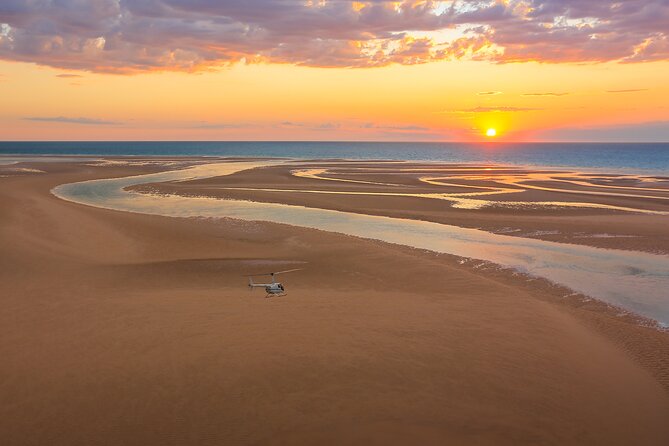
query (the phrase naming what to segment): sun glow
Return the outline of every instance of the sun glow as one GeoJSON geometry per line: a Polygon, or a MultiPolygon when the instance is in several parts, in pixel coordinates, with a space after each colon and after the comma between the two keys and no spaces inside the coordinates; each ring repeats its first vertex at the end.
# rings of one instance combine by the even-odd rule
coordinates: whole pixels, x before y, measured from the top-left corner
{"type": "Polygon", "coordinates": [[[492,128],[488,128],[490,129],[487,129],[486,134],[487,137],[493,137],[497,136],[497,132],[496,129],[492,128]]]}

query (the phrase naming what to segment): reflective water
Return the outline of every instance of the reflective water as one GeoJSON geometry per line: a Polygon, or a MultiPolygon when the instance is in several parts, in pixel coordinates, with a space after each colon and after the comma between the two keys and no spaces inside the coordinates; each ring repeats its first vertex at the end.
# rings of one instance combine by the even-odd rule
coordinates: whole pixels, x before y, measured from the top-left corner
{"type": "Polygon", "coordinates": [[[91,161],[98,160],[95,158],[71,157],[59,156],[55,156],[51,157],[47,156],[8,156],[0,155],[0,165],[8,165],[20,163],[25,162],[74,162],[91,161]]]}
{"type": "MultiPolygon", "coordinates": [[[[669,201],[669,188],[657,188],[595,184],[591,175],[574,172],[521,172],[490,175],[496,170],[509,170],[505,168],[466,168],[458,167],[448,169],[457,172],[457,175],[443,176],[426,176],[417,178],[421,182],[435,186],[442,186],[478,190],[474,192],[410,193],[402,192],[373,192],[291,189],[239,188],[227,188],[223,187],[219,189],[254,190],[268,192],[281,192],[351,195],[410,197],[444,200],[451,202],[453,208],[470,209],[480,209],[485,207],[530,208],[568,208],[599,209],[656,215],[669,215],[668,211],[663,211],[590,202],[558,201],[527,201],[495,200],[496,196],[524,192],[530,189],[581,195],[588,195],[614,197],[642,198],[669,201]],[[529,182],[550,182],[578,187],[575,189],[540,186],[529,182]],[[467,184],[466,181],[487,181],[494,181],[497,186],[483,186],[467,184]],[[621,191],[661,192],[665,194],[650,195],[638,193],[626,193],[621,191]],[[477,174],[465,174],[473,169],[477,174]],[[572,178],[582,176],[582,180],[572,178]],[[480,174],[485,170],[485,175],[480,174]]],[[[291,172],[293,176],[325,181],[344,182],[389,186],[400,189],[401,184],[357,180],[341,177],[336,169],[296,169],[291,172]]],[[[624,175],[617,179],[633,180],[640,184],[659,181],[655,178],[634,175],[624,175]]],[[[394,174],[421,171],[428,171],[428,169],[405,168],[400,165],[393,167],[394,174]]],[[[350,176],[350,171],[344,174],[350,176]]]]}
{"type": "Polygon", "coordinates": [[[230,174],[241,170],[275,163],[271,162],[239,162],[202,165],[183,170],[121,178],[96,180],[58,186],[52,191],[55,195],[67,200],[98,207],[141,213],[181,217],[227,217],[246,220],[274,222],[335,232],[487,261],[551,280],[579,292],[654,319],[664,324],[669,324],[669,256],[627,251],[611,250],[494,234],[483,231],[427,222],[357,214],[287,205],[216,199],[202,197],[156,196],[124,191],[123,187],[154,182],[184,180],[230,174]]]}

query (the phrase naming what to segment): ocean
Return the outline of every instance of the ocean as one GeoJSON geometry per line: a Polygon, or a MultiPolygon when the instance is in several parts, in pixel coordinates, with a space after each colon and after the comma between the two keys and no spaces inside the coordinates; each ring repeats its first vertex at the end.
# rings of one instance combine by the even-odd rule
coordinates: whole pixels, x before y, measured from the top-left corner
{"type": "Polygon", "coordinates": [[[302,158],[327,158],[405,160],[436,161],[454,163],[487,163],[532,166],[602,169],[612,172],[618,171],[669,175],[669,143],[481,143],[361,142],[134,142],[0,142],[0,155],[100,155],[163,156],[236,156],[302,158]]]}

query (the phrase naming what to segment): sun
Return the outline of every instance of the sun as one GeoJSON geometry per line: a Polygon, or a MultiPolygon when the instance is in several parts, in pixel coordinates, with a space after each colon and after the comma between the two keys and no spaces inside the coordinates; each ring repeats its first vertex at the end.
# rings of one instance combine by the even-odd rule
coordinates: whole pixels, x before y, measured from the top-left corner
{"type": "Polygon", "coordinates": [[[488,128],[486,132],[486,136],[490,137],[494,137],[498,134],[497,133],[496,129],[492,128],[488,128]]]}

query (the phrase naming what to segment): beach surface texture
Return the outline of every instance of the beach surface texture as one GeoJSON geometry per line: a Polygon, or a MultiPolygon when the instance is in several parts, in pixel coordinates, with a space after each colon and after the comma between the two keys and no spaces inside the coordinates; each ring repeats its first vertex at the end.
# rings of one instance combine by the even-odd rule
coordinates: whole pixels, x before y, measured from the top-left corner
{"type": "MultiPolygon", "coordinates": [[[[27,161],[0,166],[0,443],[4,445],[155,445],[286,444],[669,445],[669,334],[648,318],[514,270],[453,255],[293,225],[230,218],[162,216],[100,208],[62,199],[51,191],[59,186],[84,181],[154,173],[211,163],[212,159],[110,158],[100,160],[27,161]],[[281,278],[288,295],[266,299],[263,290],[248,291],[243,275],[302,268],[281,278]]],[[[223,176],[131,186],[132,194],[244,200],[439,223],[514,237],[664,256],[669,252],[669,186],[667,178],[582,173],[570,171],[427,163],[346,162],[318,160],[275,164],[223,176]]]]}

